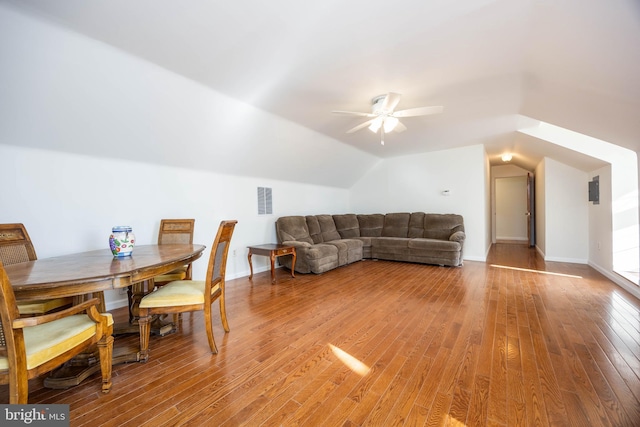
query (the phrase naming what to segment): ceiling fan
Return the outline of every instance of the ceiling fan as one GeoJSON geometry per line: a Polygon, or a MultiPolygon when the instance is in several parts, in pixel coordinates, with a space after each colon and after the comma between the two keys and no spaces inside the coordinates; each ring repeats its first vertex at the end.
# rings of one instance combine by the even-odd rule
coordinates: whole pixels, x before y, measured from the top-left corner
{"type": "Polygon", "coordinates": [[[401,95],[397,93],[390,92],[385,95],[381,95],[377,96],[372,99],[372,113],[344,111],[332,111],[337,114],[354,115],[364,117],[369,117],[370,119],[348,130],[347,133],[353,133],[366,127],[376,134],[380,130],[381,140],[381,144],[384,145],[384,134],[393,131],[401,132],[407,129],[399,120],[399,118],[412,117],[441,113],[443,110],[443,106],[432,106],[412,108],[398,111],[393,111],[400,101],[401,95]]]}

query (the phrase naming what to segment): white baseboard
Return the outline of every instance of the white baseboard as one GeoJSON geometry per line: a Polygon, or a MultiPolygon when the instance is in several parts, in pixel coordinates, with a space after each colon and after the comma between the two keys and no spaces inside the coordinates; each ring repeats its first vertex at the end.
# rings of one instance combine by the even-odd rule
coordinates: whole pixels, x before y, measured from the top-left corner
{"type": "Polygon", "coordinates": [[[637,298],[640,299],[640,288],[633,283],[615,273],[609,271],[594,263],[590,262],[587,264],[592,267],[617,285],[630,293],[637,298]]]}
{"type": "Polygon", "coordinates": [[[463,260],[467,261],[473,261],[486,262],[486,255],[485,257],[469,256],[463,256],[463,260]]]}
{"type": "Polygon", "coordinates": [[[562,262],[566,263],[583,264],[588,264],[588,260],[584,259],[567,258],[557,257],[549,257],[545,259],[545,261],[552,262],[562,262]]]}
{"type": "Polygon", "coordinates": [[[500,236],[496,236],[496,241],[505,241],[512,242],[510,241],[524,242],[528,242],[529,239],[526,237],[518,237],[500,236]]]}

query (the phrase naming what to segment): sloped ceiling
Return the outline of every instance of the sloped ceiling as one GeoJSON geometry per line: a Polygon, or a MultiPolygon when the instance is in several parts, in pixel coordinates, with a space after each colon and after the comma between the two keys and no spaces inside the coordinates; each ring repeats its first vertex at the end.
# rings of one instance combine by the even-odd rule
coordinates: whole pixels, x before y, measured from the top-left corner
{"type": "Polygon", "coordinates": [[[514,161],[531,170],[544,155],[587,171],[599,166],[599,161],[516,132],[523,121],[542,120],[635,150],[640,150],[640,7],[638,0],[610,0],[603,2],[576,0],[408,0],[395,2],[371,0],[305,2],[294,0],[251,1],[173,0],[121,0],[97,1],[75,0],[23,0],[10,2],[16,7],[116,47],[206,85],[219,92],[269,112],[378,157],[384,158],[483,143],[493,164],[505,150],[515,152],[514,161]],[[363,120],[331,114],[332,110],[370,111],[372,97],[392,91],[403,94],[399,109],[431,105],[444,105],[443,114],[404,119],[407,132],[389,134],[383,147],[377,136],[365,129],[351,135],[344,132],[363,120]]]}

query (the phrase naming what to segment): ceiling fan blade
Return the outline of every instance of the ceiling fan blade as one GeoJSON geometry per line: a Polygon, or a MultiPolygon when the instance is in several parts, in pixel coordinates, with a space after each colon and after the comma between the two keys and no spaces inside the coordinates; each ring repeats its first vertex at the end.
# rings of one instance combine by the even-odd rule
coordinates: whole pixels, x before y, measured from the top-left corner
{"type": "Polygon", "coordinates": [[[369,120],[347,131],[346,133],[353,133],[366,127],[368,127],[375,119],[376,118],[369,120]]]}
{"type": "Polygon", "coordinates": [[[332,113],[337,114],[348,115],[352,115],[364,117],[376,117],[376,115],[371,113],[358,112],[344,111],[332,111],[332,113]]]}
{"type": "Polygon", "coordinates": [[[421,107],[403,110],[398,111],[393,113],[392,116],[399,118],[404,117],[410,117],[428,115],[441,113],[443,110],[443,106],[430,106],[428,107],[421,107]]]}
{"type": "Polygon", "coordinates": [[[407,130],[406,126],[400,122],[398,122],[395,127],[394,130],[394,131],[399,132],[397,133],[403,132],[407,130]]]}
{"type": "Polygon", "coordinates": [[[401,96],[400,94],[389,92],[386,96],[382,104],[381,109],[386,112],[392,112],[398,104],[400,100],[401,96]]]}

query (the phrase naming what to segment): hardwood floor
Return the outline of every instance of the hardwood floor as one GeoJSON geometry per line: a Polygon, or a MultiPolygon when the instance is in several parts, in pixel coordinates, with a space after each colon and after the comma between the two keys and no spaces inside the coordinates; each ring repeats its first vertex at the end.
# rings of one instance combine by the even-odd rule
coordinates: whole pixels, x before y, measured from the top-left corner
{"type": "MultiPolygon", "coordinates": [[[[294,280],[285,269],[277,271],[278,284],[271,285],[269,272],[227,282],[227,300],[231,333],[224,334],[218,316],[214,319],[214,331],[220,354],[210,355],[201,313],[184,315],[179,333],[161,338],[151,337],[149,362],[115,366],[112,393],[102,396],[97,375],[75,388],[63,391],[43,389],[41,378],[30,382],[30,403],[65,403],[71,406],[71,426],[265,425],[350,426],[438,425],[463,426],[640,426],[640,302],[586,265],[543,262],[535,251],[519,245],[495,245],[487,263],[466,261],[462,269],[368,260],[318,275],[297,275],[294,280]]],[[[6,385],[1,387],[0,402],[8,402],[6,385]]]]}

